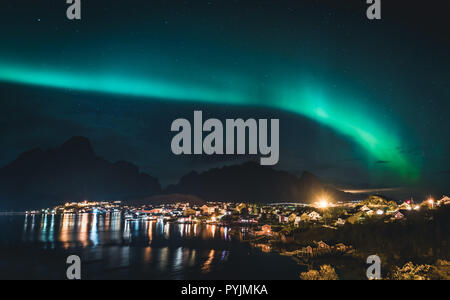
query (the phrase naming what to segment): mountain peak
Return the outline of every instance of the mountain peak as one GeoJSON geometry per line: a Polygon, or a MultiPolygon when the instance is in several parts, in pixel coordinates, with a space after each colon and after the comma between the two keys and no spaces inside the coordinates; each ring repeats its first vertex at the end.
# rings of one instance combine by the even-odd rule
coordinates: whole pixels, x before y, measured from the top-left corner
{"type": "Polygon", "coordinates": [[[42,150],[36,150],[28,151],[19,156],[15,161],[4,168],[0,168],[0,199],[8,199],[7,203],[0,203],[3,209],[7,207],[25,209],[35,209],[72,201],[90,200],[101,201],[106,199],[123,200],[128,198],[145,197],[159,193],[162,189],[157,179],[146,174],[139,172],[139,168],[132,163],[124,162],[112,163],[101,157],[96,156],[89,140],[84,137],[76,136],[71,138],[59,147],[42,150]]]}
{"type": "Polygon", "coordinates": [[[83,153],[88,154],[94,154],[94,151],[90,142],[88,138],[80,136],[74,136],[65,142],[61,147],[61,149],[66,151],[73,152],[77,152],[81,154],[83,153]]]}

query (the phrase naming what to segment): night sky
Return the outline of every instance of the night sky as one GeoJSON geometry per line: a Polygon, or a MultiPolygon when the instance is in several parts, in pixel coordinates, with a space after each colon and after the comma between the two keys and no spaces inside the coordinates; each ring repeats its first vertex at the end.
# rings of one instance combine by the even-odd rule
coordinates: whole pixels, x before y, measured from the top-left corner
{"type": "Polygon", "coordinates": [[[250,157],[228,156],[177,157],[170,152],[171,122],[178,117],[192,119],[194,110],[203,110],[204,118],[280,118],[280,161],[276,168],[299,174],[307,170],[343,189],[365,189],[392,188],[397,197],[424,197],[430,193],[437,197],[449,192],[450,170],[450,57],[450,3],[446,1],[382,1],[382,20],[370,21],[366,18],[366,5],[364,0],[328,1],[230,0],[226,1],[82,0],[82,21],[68,21],[65,0],[43,0],[31,1],[3,0],[0,6],[0,134],[2,141],[0,165],[6,165],[24,151],[36,147],[55,147],[72,136],[81,135],[90,139],[98,155],[112,161],[129,160],[159,179],[163,185],[176,182],[186,172],[242,162],[250,157]]]}

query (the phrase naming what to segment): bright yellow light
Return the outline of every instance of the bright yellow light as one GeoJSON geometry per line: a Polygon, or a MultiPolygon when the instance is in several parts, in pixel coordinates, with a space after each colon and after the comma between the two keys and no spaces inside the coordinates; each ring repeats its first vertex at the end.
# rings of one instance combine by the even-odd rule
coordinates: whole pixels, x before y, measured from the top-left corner
{"type": "Polygon", "coordinates": [[[328,208],[330,205],[329,201],[325,198],[321,198],[317,203],[317,207],[320,208],[328,208]]]}

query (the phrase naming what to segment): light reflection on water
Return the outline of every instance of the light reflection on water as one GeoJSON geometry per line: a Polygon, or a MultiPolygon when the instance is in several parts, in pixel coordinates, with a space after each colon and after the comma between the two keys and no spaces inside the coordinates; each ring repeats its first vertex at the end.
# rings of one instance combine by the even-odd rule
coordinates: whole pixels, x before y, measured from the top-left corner
{"type": "Polygon", "coordinates": [[[215,250],[213,249],[211,249],[207,260],[206,261],[203,265],[202,268],[203,273],[209,273],[211,269],[211,265],[215,255],[215,250]]]}
{"type": "Polygon", "coordinates": [[[130,242],[134,239],[146,240],[150,243],[154,238],[170,240],[172,235],[176,238],[200,238],[203,240],[218,240],[229,241],[230,239],[228,227],[212,225],[186,224],[171,223],[160,220],[157,221],[149,220],[127,221],[122,218],[121,214],[115,213],[102,215],[96,214],[83,213],[81,214],[75,214],[31,216],[25,216],[23,231],[23,241],[34,242],[39,241],[45,243],[52,243],[59,242],[63,244],[64,248],[83,247],[94,247],[98,245],[130,242]],[[37,221],[39,226],[34,226],[37,221]]]}
{"type": "Polygon", "coordinates": [[[239,241],[246,238],[246,231],[233,228],[233,235],[228,227],[202,224],[178,224],[161,221],[142,220],[138,221],[125,221],[121,213],[97,214],[86,214],[10,216],[0,217],[0,252],[7,256],[0,256],[0,264],[4,269],[3,274],[9,274],[19,278],[24,277],[23,268],[27,269],[27,277],[39,279],[44,278],[65,279],[65,262],[68,255],[79,255],[82,261],[83,279],[298,279],[298,265],[289,258],[256,250],[239,241]]]}
{"type": "Polygon", "coordinates": [[[198,267],[201,273],[205,274],[211,271],[215,262],[225,262],[228,257],[229,251],[224,249],[218,250],[209,248],[201,249],[194,247],[187,247],[181,243],[171,243],[189,240],[199,241],[218,241],[224,243],[230,242],[229,228],[215,225],[187,224],[181,224],[150,220],[126,221],[120,213],[96,214],[83,213],[77,214],[26,216],[24,220],[22,240],[27,243],[40,242],[47,248],[56,248],[60,247],[66,250],[77,249],[81,252],[85,261],[94,261],[103,260],[105,268],[120,272],[136,264],[137,259],[142,271],[168,273],[174,278],[182,278],[180,274],[186,269],[198,267]],[[139,247],[132,247],[137,240],[139,247]]]}

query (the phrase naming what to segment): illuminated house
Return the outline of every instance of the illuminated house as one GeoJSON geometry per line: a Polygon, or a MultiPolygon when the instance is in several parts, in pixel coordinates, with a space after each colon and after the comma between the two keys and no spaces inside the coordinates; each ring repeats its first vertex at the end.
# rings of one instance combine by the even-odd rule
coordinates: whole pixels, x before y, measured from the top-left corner
{"type": "Polygon", "coordinates": [[[328,245],[324,242],[323,241],[319,241],[317,244],[318,249],[324,249],[329,250],[331,249],[329,245],[328,245]]]}
{"type": "Polygon", "coordinates": [[[340,218],[338,218],[338,219],[335,223],[336,226],[341,226],[345,225],[346,221],[340,218]]]}
{"type": "Polygon", "coordinates": [[[217,207],[215,206],[211,206],[203,205],[203,206],[199,208],[201,209],[203,214],[205,215],[209,215],[214,213],[217,207]]]}
{"type": "Polygon", "coordinates": [[[320,214],[314,211],[312,212],[308,215],[311,221],[318,221],[322,218],[320,214]]]}
{"type": "Polygon", "coordinates": [[[371,209],[366,205],[363,206],[363,208],[362,206],[360,210],[364,212],[368,211],[371,209]]]}
{"type": "Polygon", "coordinates": [[[257,231],[256,230],[255,235],[261,236],[262,235],[268,235],[268,236],[272,235],[272,230],[270,225],[266,225],[262,226],[262,227],[261,231],[257,231]]]}
{"type": "Polygon", "coordinates": [[[266,234],[270,234],[272,233],[271,226],[269,225],[266,225],[262,226],[262,231],[266,234]]]}
{"type": "Polygon", "coordinates": [[[394,219],[399,220],[404,219],[404,215],[400,212],[399,211],[394,214],[394,219]]]}

